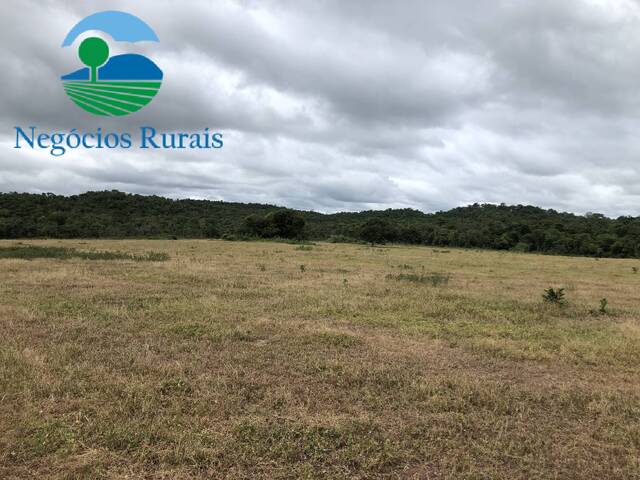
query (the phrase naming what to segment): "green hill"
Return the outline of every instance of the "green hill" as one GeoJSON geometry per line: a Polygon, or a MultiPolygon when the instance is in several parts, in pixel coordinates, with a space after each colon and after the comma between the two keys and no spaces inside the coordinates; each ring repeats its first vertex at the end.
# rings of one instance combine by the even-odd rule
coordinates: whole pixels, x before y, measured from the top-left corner
{"type": "MultiPolygon", "coordinates": [[[[362,226],[373,222],[387,242],[525,251],[588,256],[640,257],[640,217],[624,217],[611,219],[599,214],[577,215],[529,206],[475,205],[429,214],[410,209],[328,214],[306,211],[295,212],[305,220],[302,237],[313,240],[340,239],[344,240],[364,238],[362,226]]],[[[157,237],[204,238],[248,235],[244,219],[250,216],[261,218],[282,208],[273,205],[249,204],[199,200],[173,200],[161,197],[129,194],[115,191],[87,193],[68,197],[50,194],[0,193],[0,238],[92,238],[157,237]]]]}

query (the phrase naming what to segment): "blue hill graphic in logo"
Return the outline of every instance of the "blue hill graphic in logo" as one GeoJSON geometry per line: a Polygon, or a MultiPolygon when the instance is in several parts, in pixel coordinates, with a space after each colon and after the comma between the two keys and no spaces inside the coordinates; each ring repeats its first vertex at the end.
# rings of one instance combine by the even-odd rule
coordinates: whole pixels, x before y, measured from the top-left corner
{"type": "MultiPolygon", "coordinates": [[[[115,80],[156,80],[161,81],[163,77],[163,73],[156,65],[145,56],[134,54],[126,54],[115,56],[110,58],[106,64],[98,69],[98,74],[100,81],[115,80]]],[[[90,68],[84,68],[64,76],[63,75],[62,80],[90,80],[90,68]]]]}
{"type": "MultiPolygon", "coordinates": [[[[86,111],[97,115],[108,116],[124,116],[139,110],[149,103],[159,91],[163,77],[161,69],[152,61],[143,55],[135,54],[126,54],[109,57],[109,48],[107,42],[98,37],[90,37],[83,40],[78,49],[79,58],[86,67],[62,76],[65,91],[74,103],[86,111]]],[[[78,37],[88,31],[100,31],[106,33],[116,41],[122,42],[159,41],[154,31],[142,20],[128,13],[116,11],[107,11],[94,14],[80,21],[69,33],[63,41],[62,47],[71,46],[78,37]]]]}

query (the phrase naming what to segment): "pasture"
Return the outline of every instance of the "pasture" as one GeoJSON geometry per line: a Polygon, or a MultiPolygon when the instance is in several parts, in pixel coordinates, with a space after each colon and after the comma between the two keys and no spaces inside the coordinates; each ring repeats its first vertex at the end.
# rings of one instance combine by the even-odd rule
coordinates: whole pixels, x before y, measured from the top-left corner
{"type": "MultiPolygon", "coordinates": [[[[169,240],[57,241],[24,241],[28,245],[55,247],[56,256],[0,254],[0,479],[207,478],[600,479],[640,479],[640,260],[578,258],[421,247],[372,247],[357,245],[169,240]],[[548,287],[564,288],[565,303],[545,302],[541,296],[548,287]]],[[[0,248],[22,246],[13,241],[1,241],[0,248]]]]}

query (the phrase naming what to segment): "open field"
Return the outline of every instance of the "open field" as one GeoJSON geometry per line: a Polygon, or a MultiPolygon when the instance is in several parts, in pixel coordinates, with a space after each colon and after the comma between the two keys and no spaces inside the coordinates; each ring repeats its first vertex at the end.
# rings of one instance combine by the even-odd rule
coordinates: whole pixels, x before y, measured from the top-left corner
{"type": "MultiPolygon", "coordinates": [[[[237,243],[217,241],[30,241],[24,243],[77,249],[127,252],[132,258],[0,258],[0,478],[167,478],[334,478],[497,479],[640,479],[640,273],[633,273],[640,260],[571,258],[443,249],[321,244],[312,247],[272,243],[237,243]],[[566,288],[567,306],[544,304],[541,293],[548,286],[566,288]],[[169,254],[167,261],[133,261],[150,251],[169,254]],[[598,314],[599,299],[607,297],[607,314],[598,314]]],[[[17,242],[2,241],[1,248],[17,242]]]]}

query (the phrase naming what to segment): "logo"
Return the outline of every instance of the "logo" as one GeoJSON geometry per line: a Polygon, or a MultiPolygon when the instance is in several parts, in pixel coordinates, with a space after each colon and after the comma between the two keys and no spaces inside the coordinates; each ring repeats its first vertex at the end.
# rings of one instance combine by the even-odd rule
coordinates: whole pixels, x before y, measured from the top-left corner
{"type": "MultiPolygon", "coordinates": [[[[90,113],[102,116],[124,116],[136,112],[151,102],[160,89],[163,77],[163,73],[155,63],[143,55],[135,54],[125,54],[110,56],[109,44],[100,37],[90,36],[82,40],[77,48],[79,59],[85,67],[61,77],[65,91],[69,97],[77,106],[90,113]]],[[[71,47],[80,36],[90,31],[99,31],[107,34],[116,42],[124,42],[159,41],[157,35],[146,23],[136,16],[121,11],[105,11],[88,16],[74,26],[63,41],[62,47],[71,47]]]]}

